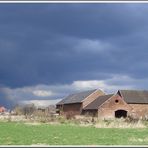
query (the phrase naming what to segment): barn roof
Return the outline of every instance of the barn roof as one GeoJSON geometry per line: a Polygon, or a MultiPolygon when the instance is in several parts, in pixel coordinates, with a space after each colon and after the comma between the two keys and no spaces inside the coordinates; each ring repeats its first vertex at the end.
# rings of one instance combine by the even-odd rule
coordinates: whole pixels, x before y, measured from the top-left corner
{"type": "Polygon", "coordinates": [[[110,95],[106,95],[100,96],[92,102],[85,107],[84,110],[86,110],[99,109],[97,108],[101,105],[107,100],[114,95],[112,94],[108,94],[110,95]]]}
{"type": "Polygon", "coordinates": [[[79,103],[81,103],[84,99],[97,90],[97,89],[93,90],[90,90],[86,91],[73,94],[71,94],[64,99],[57,103],[57,105],[64,104],[79,103]]]}
{"type": "Polygon", "coordinates": [[[148,102],[148,91],[144,90],[120,90],[118,91],[119,95],[121,95],[127,103],[143,104],[147,104],[148,102]]]}

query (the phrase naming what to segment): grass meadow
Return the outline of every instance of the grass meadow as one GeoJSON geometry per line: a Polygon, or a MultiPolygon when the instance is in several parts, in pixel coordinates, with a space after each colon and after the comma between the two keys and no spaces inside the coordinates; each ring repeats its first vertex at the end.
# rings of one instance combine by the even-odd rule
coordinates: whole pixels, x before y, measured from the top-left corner
{"type": "Polygon", "coordinates": [[[148,128],[96,128],[91,126],[85,127],[84,127],[77,125],[73,125],[61,124],[57,125],[45,124],[35,124],[37,125],[15,122],[0,122],[0,145],[87,145],[91,146],[102,145],[148,145],[148,128]]]}

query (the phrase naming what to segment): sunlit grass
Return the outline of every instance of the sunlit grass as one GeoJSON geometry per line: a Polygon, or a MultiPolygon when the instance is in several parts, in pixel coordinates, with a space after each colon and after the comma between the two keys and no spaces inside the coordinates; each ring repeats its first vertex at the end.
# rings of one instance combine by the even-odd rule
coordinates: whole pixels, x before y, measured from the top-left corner
{"type": "Polygon", "coordinates": [[[119,129],[121,128],[102,128],[88,127],[84,127],[68,125],[60,125],[38,124],[34,125],[28,124],[9,122],[1,122],[0,125],[0,144],[3,145],[34,145],[38,144],[47,145],[148,145],[148,128],[143,128],[135,129],[137,128],[132,129],[128,128],[124,129],[125,128],[119,129]]]}

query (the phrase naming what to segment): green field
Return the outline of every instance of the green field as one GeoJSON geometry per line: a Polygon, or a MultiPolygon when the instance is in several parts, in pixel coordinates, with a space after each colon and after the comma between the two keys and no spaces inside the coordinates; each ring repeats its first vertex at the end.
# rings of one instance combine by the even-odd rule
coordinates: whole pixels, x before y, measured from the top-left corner
{"type": "Polygon", "coordinates": [[[6,122],[1,122],[0,125],[0,144],[3,145],[34,145],[38,144],[45,145],[148,145],[148,128],[130,129],[104,128],[84,127],[69,125],[51,125],[47,124],[35,125],[29,125],[21,123],[6,122]]]}

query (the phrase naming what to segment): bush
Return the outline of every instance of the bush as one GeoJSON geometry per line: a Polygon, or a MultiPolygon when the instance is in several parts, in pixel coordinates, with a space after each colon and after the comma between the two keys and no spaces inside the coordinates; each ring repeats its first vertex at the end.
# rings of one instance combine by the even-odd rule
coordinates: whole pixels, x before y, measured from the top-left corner
{"type": "Polygon", "coordinates": [[[126,122],[135,123],[139,121],[139,117],[135,114],[129,114],[125,120],[126,122]]]}
{"type": "Polygon", "coordinates": [[[67,120],[66,117],[62,116],[60,116],[56,118],[56,122],[57,120],[58,122],[64,124],[62,123],[66,123],[67,120]]]}

